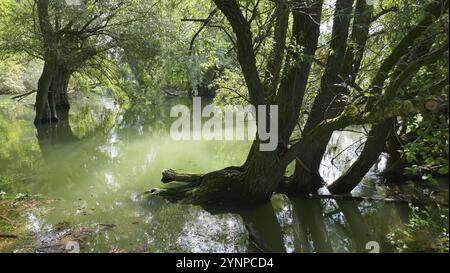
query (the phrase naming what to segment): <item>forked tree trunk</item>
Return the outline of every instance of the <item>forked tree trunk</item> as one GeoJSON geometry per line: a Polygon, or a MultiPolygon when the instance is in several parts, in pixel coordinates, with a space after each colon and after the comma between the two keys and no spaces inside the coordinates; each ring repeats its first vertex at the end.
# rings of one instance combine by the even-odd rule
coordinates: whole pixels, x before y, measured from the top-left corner
{"type": "MultiPolygon", "coordinates": [[[[294,22],[292,43],[305,47],[305,52],[288,51],[288,59],[285,63],[284,73],[280,85],[280,93],[271,99],[265,96],[267,88],[260,80],[256,64],[256,59],[253,49],[253,39],[249,24],[243,15],[237,2],[225,0],[215,0],[216,5],[225,14],[237,36],[237,46],[238,60],[241,66],[244,77],[249,90],[250,99],[253,105],[267,105],[273,100],[278,102],[280,112],[278,116],[281,132],[280,137],[283,142],[289,138],[296,123],[312,61],[301,54],[313,55],[317,47],[322,0],[315,0],[311,5],[307,5],[305,1],[295,0],[297,4],[293,12],[294,22]],[[297,69],[300,65],[302,69],[297,69]]],[[[253,144],[246,161],[242,167],[233,167],[203,175],[183,188],[175,189],[156,190],[154,193],[163,195],[169,198],[195,204],[220,203],[253,205],[263,203],[269,200],[283,178],[287,162],[281,162],[279,157],[284,149],[283,145],[279,145],[279,149],[271,152],[263,152],[259,150],[259,143],[258,138],[253,144]]],[[[270,69],[270,74],[278,74],[280,69],[278,65],[277,68],[270,69]]],[[[277,31],[287,31],[279,26],[277,31]]],[[[266,121],[271,120],[267,114],[266,121]]],[[[284,35],[274,35],[278,37],[284,37],[284,35]]]]}
{"type": "MultiPolygon", "coordinates": [[[[337,84],[343,82],[339,77],[342,70],[347,46],[347,41],[351,16],[353,0],[337,0],[332,35],[332,39],[330,43],[330,49],[328,55],[327,64],[321,80],[321,85],[319,93],[315,99],[308,119],[304,128],[303,133],[308,133],[320,123],[327,118],[326,114],[330,112],[329,106],[336,100],[340,100],[343,98],[337,97],[337,84]]],[[[307,150],[303,151],[297,160],[294,180],[297,185],[297,192],[313,192],[322,186],[322,180],[319,173],[320,164],[330,138],[331,138],[332,132],[321,136],[310,143],[307,150]]],[[[339,112],[331,109],[333,113],[331,117],[334,117],[339,112]]]]}

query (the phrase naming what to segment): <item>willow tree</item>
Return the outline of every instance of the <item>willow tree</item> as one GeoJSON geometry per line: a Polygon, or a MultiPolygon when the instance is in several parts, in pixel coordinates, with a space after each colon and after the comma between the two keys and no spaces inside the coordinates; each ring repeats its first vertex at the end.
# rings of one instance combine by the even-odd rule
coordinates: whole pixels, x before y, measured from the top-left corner
{"type": "Polygon", "coordinates": [[[36,112],[35,123],[58,121],[56,112],[57,108],[68,110],[70,106],[67,96],[67,88],[71,75],[96,56],[115,46],[116,29],[120,24],[116,19],[125,4],[125,1],[111,1],[101,4],[88,1],[80,2],[76,5],[69,5],[62,1],[34,0],[39,24],[39,30],[42,36],[42,44],[44,60],[44,66],[42,74],[39,80],[36,101],[36,112]]]}
{"type": "Polygon", "coordinates": [[[107,73],[104,68],[105,60],[109,60],[111,55],[117,54],[121,44],[140,43],[149,37],[143,37],[138,42],[135,36],[131,37],[127,36],[128,29],[132,29],[141,22],[148,21],[148,15],[153,5],[152,2],[146,2],[130,0],[96,1],[28,0],[22,0],[9,3],[5,6],[6,16],[2,18],[4,31],[0,45],[0,50],[11,54],[24,53],[34,58],[41,59],[44,63],[42,74],[39,80],[35,105],[36,109],[35,124],[58,121],[57,110],[63,114],[65,119],[70,106],[67,94],[69,80],[73,74],[84,69],[94,69],[107,73]]]}
{"type": "MultiPolygon", "coordinates": [[[[421,68],[446,58],[448,41],[437,40],[426,53],[408,62],[398,74],[393,72],[399,67],[403,66],[404,57],[414,51],[416,46],[436,22],[440,22],[448,10],[448,0],[434,0],[422,6],[423,20],[409,30],[392,49],[385,52],[369,84],[365,87],[354,84],[355,70],[367,52],[364,48],[371,14],[370,7],[358,0],[355,6],[352,0],[337,0],[334,9],[334,22],[332,36],[328,45],[328,56],[321,83],[321,89],[310,114],[310,128],[302,133],[300,140],[293,143],[291,137],[300,116],[303,100],[310,75],[312,63],[315,59],[320,32],[323,4],[323,0],[267,1],[259,1],[254,5],[253,14],[258,13],[258,3],[264,2],[263,7],[271,6],[276,23],[266,32],[274,45],[263,70],[258,62],[255,29],[252,25],[254,16],[245,16],[244,11],[249,6],[236,0],[212,0],[226,18],[235,35],[236,58],[239,63],[248,91],[250,103],[255,106],[262,105],[278,105],[279,145],[275,151],[260,151],[259,146],[263,142],[258,135],[251,148],[244,165],[236,167],[231,167],[205,174],[188,174],[167,170],[163,172],[163,182],[179,181],[188,182],[185,186],[151,191],[172,200],[176,200],[197,204],[219,203],[252,205],[268,201],[273,193],[285,185],[284,177],[287,166],[296,159],[308,158],[309,148],[324,137],[329,138],[334,131],[342,129],[351,125],[378,124],[401,115],[415,114],[422,110],[422,102],[403,98],[397,91],[421,68]],[[345,83],[361,94],[369,93],[377,95],[367,97],[363,95],[345,103],[338,103],[340,109],[332,112],[330,116],[325,115],[323,110],[334,104],[336,86],[341,86],[345,83]],[[351,20],[353,24],[353,30],[349,38],[351,20]],[[286,23],[292,21],[292,26],[286,23]]],[[[295,182],[293,187],[288,186],[290,194],[296,192],[295,182]]],[[[263,117],[268,125],[271,118],[267,115],[263,117]]]]}

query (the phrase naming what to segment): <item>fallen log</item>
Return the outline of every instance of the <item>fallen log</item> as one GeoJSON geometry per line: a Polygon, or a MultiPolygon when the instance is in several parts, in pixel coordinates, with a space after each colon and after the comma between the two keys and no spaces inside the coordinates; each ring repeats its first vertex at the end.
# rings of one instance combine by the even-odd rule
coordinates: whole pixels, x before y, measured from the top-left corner
{"type": "Polygon", "coordinates": [[[202,174],[182,173],[177,172],[171,169],[167,169],[162,171],[162,177],[161,181],[165,184],[172,182],[189,182],[193,183],[194,182],[198,182],[203,176],[202,174]]]}

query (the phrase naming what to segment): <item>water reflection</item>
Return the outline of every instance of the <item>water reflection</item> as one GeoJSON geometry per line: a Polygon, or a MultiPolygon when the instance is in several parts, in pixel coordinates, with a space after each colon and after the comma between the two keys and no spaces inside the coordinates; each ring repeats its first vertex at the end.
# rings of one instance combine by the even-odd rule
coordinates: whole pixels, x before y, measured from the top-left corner
{"type": "Polygon", "coordinates": [[[324,215],[321,203],[317,200],[297,200],[293,199],[292,203],[294,222],[294,226],[296,242],[295,246],[297,252],[332,252],[332,250],[324,220],[324,215]]]}
{"type": "MultiPolygon", "coordinates": [[[[382,251],[390,251],[384,243],[387,233],[395,226],[401,224],[408,212],[405,207],[392,204],[310,199],[289,199],[282,195],[275,195],[270,203],[252,210],[230,210],[226,208],[205,208],[170,203],[158,198],[146,199],[139,196],[140,192],[160,186],[161,170],[168,168],[197,172],[204,172],[242,163],[251,143],[243,141],[231,142],[218,142],[172,141],[168,135],[171,122],[169,115],[171,106],[180,103],[176,100],[161,102],[156,105],[136,105],[124,110],[111,100],[103,98],[90,98],[77,101],[71,110],[68,122],[35,129],[32,124],[33,108],[12,102],[3,96],[0,100],[0,133],[8,137],[0,139],[0,175],[21,173],[31,179],[16,181],[14,191],[19,192],[25,191],[61,200],[50,205],[42,212],[29,215],[30,221],[37,232],[45,236],[65,222],[84,231],[91,230],[93,235],[83,240],[82,251],[93,252],[120,250],[142,252],[366,252],[365,246],[369,240],[380,242],[382,251]]],[[[354,156],[354,151],[344,148],[361,137],[361,133],[347,136],[336,134],[331,144],[338,147],[330,149],[324,162],[325,166],[340,153],[333,166],[339,166],[329,173],[321,173],[331,179],[340,173],[346,165],[345,160],[354,156]]],[[[380,192],[368,176],[365,186],[359,189],[360,194],[370,191],[380,192]]]]}
{"type": "Polygon", "coordinates": [[[272,203],[253,211],[253,216],[244,216],[244,222],[259,218],[255,222],[261,224],[250,227],[250,234],[260,235],[253,238],[263,247],[256,250],[268,252],[328,253],[335,252],[369,252],[368,243],[373,241],[380,245],[380,252],[391,252],[393,248],[387,243],[386,236],[392,227],[401,225],[404,219],[399,216],[405,213],[408,207],[404,204],[392,204],[346,201],[339,201],[329,200],[288,198],[280,196],[275,196],[272,203]],[[272,206],[280,208],[275,213],[278,219],[278,224],[273,224],[272,220],[274,211],[266,206],[272,206]]]}

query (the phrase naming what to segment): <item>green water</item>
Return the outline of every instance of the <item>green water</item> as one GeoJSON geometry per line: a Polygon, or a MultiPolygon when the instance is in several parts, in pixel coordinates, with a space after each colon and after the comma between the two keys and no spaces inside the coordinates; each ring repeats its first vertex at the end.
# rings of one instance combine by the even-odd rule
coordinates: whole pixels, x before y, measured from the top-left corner
{"type": "MultiPolygon", "coordinates": [[[[175,141],[170,138],[169,131],[172,120],[169,116],[171,106],[179,103],[174,100],[160,102],[156,105],[137,105],[122,109],[109,98],[89,98],[77,99],[73,104],[69,123],[62,123],[37,130],[32,124],[33,115],[32,98],[18,103],[4,96],[0,100],[0,176],[13,177],[13,183],[1,186],[0,191],[11,193],[27,193],[58,200],[40,209],[27,214],[27,225],[34,236],[30,240],[39,245],[34,251],[43,252],[50,251],[57,237],[68,230],[57,228],[63,224],[90,232],[88,236],[79,241],[83,252],[119,251],[136,252],[253,252],[264,250],[295,252],[367,252],[366,245],[369,241],[379,242],[382,252],[389,252],[390,248],[386,243],[386,234],[404,221],[408,213],[405,205],[349,201],[289,199],[281,195],[274,195],[272,203],[252,210],[217,214],[195,206],[172,204],[158,198],[142,198],[139,194],[151,188],[162,186],[160,179],[162,170],[168,168],[201,173],[243,163],[250,145],[250,141],[175,141]],[[249,237],[248,229],[253,232],[249,237]]],[[[355,149],[349,149],[337,159],[333,159],[339,152],[362,136],[356,132],[335,134],[321,171],[327,181],[332,181],[355,157],[355,149]]],[[[360,195],[385,195],[383,188],[377,185],[375,176],[369,175],[353,194],[360,195]]]]}

